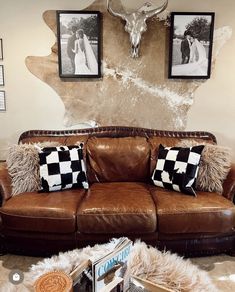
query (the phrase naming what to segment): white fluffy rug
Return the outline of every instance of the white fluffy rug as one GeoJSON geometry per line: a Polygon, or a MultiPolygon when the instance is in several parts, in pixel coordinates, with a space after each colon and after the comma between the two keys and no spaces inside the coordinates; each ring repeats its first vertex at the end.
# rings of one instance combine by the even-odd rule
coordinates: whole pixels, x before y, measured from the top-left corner
{"type": "MultiPolygon", "coordinates": [[[[161,252],[155,248],[147,246],[144,242],[136,242],[134,245],[129,262],[129,266],[132,274],[169,288],[177,292],[179,291],[202,292],[217,292],[218,290],[214,285],[206,272],[201,270],[190,262],[190,260],[185,260],[177,255],[169,252],[161,252]]],[[[32,265],[29,272],[25,274],[25,279],[23,284],[17,286],[7,283],[1,287],[5,292],[22,291],[33,291],[33,284],[36,279],[44,273],[55,270],[62,270],[68,273],[71,271],[74,265],[82,261],[91,257],[97,257],[106,254],[112,247],[116,240],[113,240],[109,245],[97,245],[93,247],[87,247],[83,249],[77,249],[60,254],[43,260],[34,265],[32,265]]]]}

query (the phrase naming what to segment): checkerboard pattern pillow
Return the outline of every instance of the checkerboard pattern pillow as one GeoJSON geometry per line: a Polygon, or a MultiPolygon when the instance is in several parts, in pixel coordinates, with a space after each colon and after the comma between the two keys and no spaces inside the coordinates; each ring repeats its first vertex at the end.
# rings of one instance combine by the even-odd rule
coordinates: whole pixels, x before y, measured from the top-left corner
{"type": "Polygon", "coordinates": [[[197,177],[199,165],[200,160],[202,151],[204,147],[203,145],[185,148],[179,147],[165,147],[160,144],[159,149],[157,162],[156,167],[153,173],[152,177],[153,183],[157,186],[168,189],[196,196],[196,194],[193,188],[197,177]]]}
{"type": "Polygon", "coordinates": [[[68,146],[52,147],[42,148],[39,154],[40,169],[41,191],[48,192],[61,190],[65,189],[76,188],[81,188],[88,189],[88,184],[86,174],[86,170],[83,158],[83,143],[78,146],[68,146]]]}

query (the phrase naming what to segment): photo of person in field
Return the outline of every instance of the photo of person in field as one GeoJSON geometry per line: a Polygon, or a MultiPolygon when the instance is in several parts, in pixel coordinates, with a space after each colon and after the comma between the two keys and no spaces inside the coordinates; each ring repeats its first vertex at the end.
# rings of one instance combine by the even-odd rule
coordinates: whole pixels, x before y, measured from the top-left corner
{"type": "Polygon", "coordinates": [[[208,67],[209,51],[211,44],[211,15],[174,15],[174,29],[172,45],[172,57],[171,72],[172,76],[208,76],[208,67]]]}
{"type": "Polygon", "coordinates": [[[59,51],[60,75],[63,77],[69,76],[70,77],[80,77],[99,76],[100,72],[99,64],[100,62],[99,39],[100,28],[99,19],[99,14],[95,12],[90,12],[86,11],[82,12],[72,11],[60,11],[58,17],[59,34],[58,35],[59,51]]]}

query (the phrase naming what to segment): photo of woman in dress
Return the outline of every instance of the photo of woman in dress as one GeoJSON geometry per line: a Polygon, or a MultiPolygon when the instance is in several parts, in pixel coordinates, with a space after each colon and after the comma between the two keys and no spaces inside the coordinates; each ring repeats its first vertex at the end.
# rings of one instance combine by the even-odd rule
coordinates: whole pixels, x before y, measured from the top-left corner
{"type": "Polygon", "coordinates": [[[201,15],[194,13],[190,14],[184,13],[173,13],[173,25],[172,29],[170,55],[169,78],[209,78],[210,74],[210,70],[212,46],[213,27],[214,13],[202,13],[201,15]]]}
{"type": "Polygon", "coordinates": [[[100,68],[100,17],[99,12],[93,12],[85,11],[81,12],[75,11],[57,11],[58,35],[58,47],[59,69],[60,77],[78,77],[76,78],[84,77],[88,78],[91,77],[101,77],[100,68]]]}
{"type": "Polygon", "coordinates": [[[87,37],[82,29],[80,29],[76,31],[76,39],[74,45],[74,49],[73,51],[75,55],[74,59],[75,69],[75,75],[78,74],[97,74],[98,72],[98,66],[97,61],[91,46],[87,37]]]}

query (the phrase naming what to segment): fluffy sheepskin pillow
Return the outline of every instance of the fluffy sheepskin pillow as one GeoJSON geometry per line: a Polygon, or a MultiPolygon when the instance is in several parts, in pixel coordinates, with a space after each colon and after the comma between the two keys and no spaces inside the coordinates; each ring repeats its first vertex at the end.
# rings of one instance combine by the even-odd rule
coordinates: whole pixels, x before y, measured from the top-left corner
{"type": "Polygon", "coordinates": [[[29,192],[38,191],[40,188],[39,165],[39,157],[38,152],[41,147],[58,146],[60,144],[56,142],[42,142],[44,143],[32,144],[25,144],[13,145],[9,147],[8,151],[8,155],[6,161],[9,174],[12,180],[12,195],[16,195],[25,192],[29,192]]]}
{"type": "Polygon", "coordinates": [[[203,148],[201,160],[199,166],[199,170],[196,182],[196,189],[203,191],[216,192],[222,194],[223,190],[223,185],[222,187],[223,182],[227,176],[231,166],[231,148],[205,143],[199,143],[193,140],[185,140],[177,144],[177,146],[185,147],[189,147],[197,145],[205,145],[204,150],[203,148]]]}

